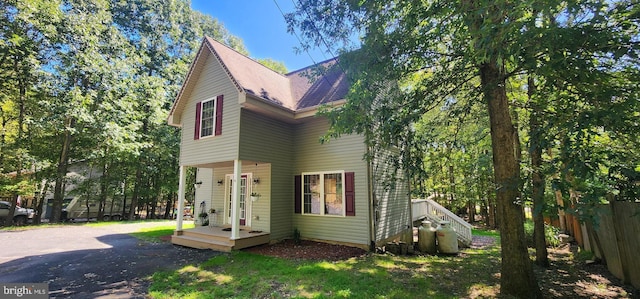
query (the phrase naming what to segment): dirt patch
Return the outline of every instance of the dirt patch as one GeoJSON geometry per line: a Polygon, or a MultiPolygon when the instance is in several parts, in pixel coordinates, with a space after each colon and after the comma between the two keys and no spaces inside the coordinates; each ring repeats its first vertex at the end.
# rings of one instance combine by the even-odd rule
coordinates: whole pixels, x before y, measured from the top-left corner
{"type": "Polygon", "coordinates": [[[542,291],[545,298],[569,297],[592,298],[640,298],[640,291],[629,285],[625,285],[617,278],[610,273],[605,265],[601,263],[589,263],[574,258],[579,247],[574,244],[567,244],[557,248],[548,248],[549,255],[550,267],[546,268],[535,266],[534,267],[542,291]]]}
{"type": "Polygon", "coordinates": [[[354,257],[362,256],[367,253],[365,250],[354,247],[317,242],[306,240],[302,240],[298,245],[292,240],[288,239],[274,244],[267,244],[244,249],[244,251],[250,252],[263,255],[298,260],[302,259],[309,260],[326,260],[330,261],[345,260],[354,257]]]}

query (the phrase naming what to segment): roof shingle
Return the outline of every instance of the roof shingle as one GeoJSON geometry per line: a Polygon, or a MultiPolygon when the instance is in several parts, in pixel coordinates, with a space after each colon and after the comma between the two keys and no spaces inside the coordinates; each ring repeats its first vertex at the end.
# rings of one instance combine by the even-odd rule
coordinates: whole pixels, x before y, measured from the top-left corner
{"type": "Polygon", "coordinates": [[[246,93],[254,95],[264,100],[294,111],[344,99],[348,91],[349,86],[344,72],[340,69],[337,58],[332,59],[322,62],[317,65],[304,68],[285,75],[280,74],[268,68],[256,61],[244,55],[209,37],[205,37],[205,40],[234,80],[246,93]]]}

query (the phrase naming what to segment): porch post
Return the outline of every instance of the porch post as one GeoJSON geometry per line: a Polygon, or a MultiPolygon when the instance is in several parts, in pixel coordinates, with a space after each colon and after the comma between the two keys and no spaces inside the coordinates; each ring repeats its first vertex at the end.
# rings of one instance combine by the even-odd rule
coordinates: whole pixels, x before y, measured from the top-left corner
{"type": "Polygon", "coordinates": [[[240,198],[242,169],[241,164],[241,160],[234,160],[233,188],[232,193],[231,222],[232,228],[231,235],[231,239],[234,240],[239,238],[240,214],[240,198]]]}
{"type": "Polygon", "coordinates": [[[177,220],[177,224],[176,231],[182,231],[183,219],[184,208],[185,192],[185,175],[184,177],[185,167],[182,165],[180,165],[179,170],[179,184],[178,197],[177,220]]]}

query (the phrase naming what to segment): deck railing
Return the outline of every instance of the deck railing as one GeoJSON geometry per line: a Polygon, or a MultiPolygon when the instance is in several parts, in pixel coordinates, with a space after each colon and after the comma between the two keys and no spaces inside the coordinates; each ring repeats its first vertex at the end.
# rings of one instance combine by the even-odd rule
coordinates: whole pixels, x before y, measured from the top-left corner
{"type": "Polygon", "coordinates": [[[461,242],[467,245],[470,245],[472,241],[472,226],[463,219],[459,217],[433,200],[429,199],[412,199],[412,213],[414,222],[425,218],[431,221],[438,223],[441,221],[448,221],[452,227],[457,232],[458,238],[461,242]]]}

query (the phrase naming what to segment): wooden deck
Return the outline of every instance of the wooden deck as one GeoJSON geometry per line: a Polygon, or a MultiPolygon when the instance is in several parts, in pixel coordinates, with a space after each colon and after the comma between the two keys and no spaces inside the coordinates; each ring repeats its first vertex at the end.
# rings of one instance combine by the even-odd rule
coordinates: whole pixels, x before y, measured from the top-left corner
{"type": "Polygon", "coordinates": [[[188,229],[181,231],[175,231],[170,241],[174,244],[193,248],[204,249],[210,249],[218,251],[227,252],[234,250],[265,244],[270,242],[270,234],[266,232],[251,231],[250,228],[243,227],[239,233],[239,239],[231,240],[231,231],[224,231],[225,227],[216,227],[200,226],[192,229],[188,229]]]}

